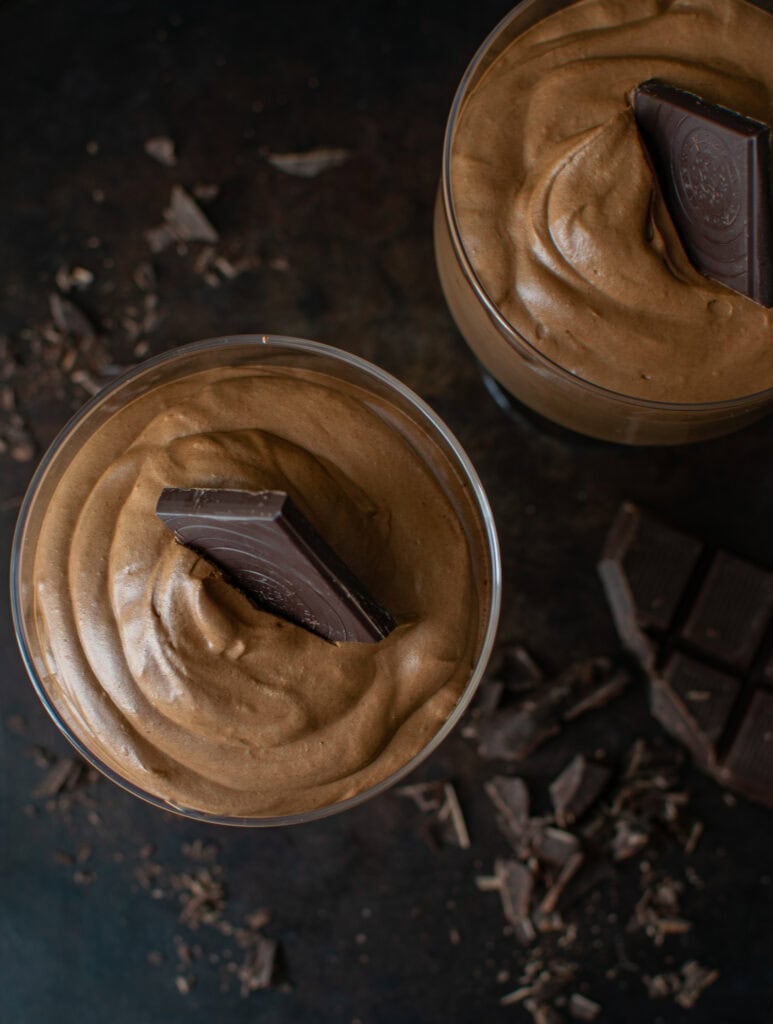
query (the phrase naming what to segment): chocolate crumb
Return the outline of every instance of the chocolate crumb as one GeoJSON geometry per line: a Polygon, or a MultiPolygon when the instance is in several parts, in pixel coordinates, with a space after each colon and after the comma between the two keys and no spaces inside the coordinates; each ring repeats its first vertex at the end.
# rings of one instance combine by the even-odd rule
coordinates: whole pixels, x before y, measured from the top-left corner
{"type": "Polygon", "coordinates": [[[313,178],[330,169],[340,166],[350,158],[351,154],[349,150],[341,148],[327,148],[321,147],[301,153],[269,153],[266,158],[271,165],[285,174],[305,178],[313,178]]]}
{"type": "Polygon", "coordinates": [[[55,280],[58,289],[63,293],[67,293],[73,290],[81,290],[89,287],[94,282],[94,274],[86,268],[79,266],[72,267],[62,266],[56,271],[55,280]]]}
{"type": "Polygon", "coordinates": [[[188,995],[196,984],[196,978],[192,975],[177,975],[175,978],[175,985],[178,991],[182,995],[188,995]]]}
{"type": "Polygon", "coordinates": [[[443,782],[430,782],[407,785],[400,787],[396,790],[397,795],[412,799],[421,812],[438,812],[443,802],[444,786],[443,782]]]}
{"type": "Polygon", "coordinates": [[[217,198],[220,192],[220,186],[212,183],[199,183],[194,185],[192,190],[194,197],[204,203],[212,201],[217,198]]]}
{"type": "Polygon", "coordinates": [[[498,859],[495,864],[495,876],[497,880],[505,919],[514,926],[516,937],[524,944],[532,942],[536,934],[529,916],[530,903],[534,882],[533,876],[526,866],[513,859],[498,859]]]}
{"type": "Polygon", "coordinates": [[[450,820],[453,827],[456,838],[457,844],[461,849],[469,849],[471,844],[469,834],[463,814],[456,793],[455,789],[451,783],[444,783],[444,789],[445,801],[449,811],[450,820]]]}
{"type": "Polygon", "coordinates": [[[550,914],[555,910],[566,887],[582,866],[584,861],[584,855],[580,850],[571,855],[562,868],[556,880],[545,894],[539,908],[541,914],[546,915],[550,914]]]}
{"type": "Polygon", "coordinates": [[[237,977],[240,983],[240,993],[243,999],[249,996],[252,992],[270,987],[274,972],[277,949],[277,944],[274,940],[258,935],[245,951],[243,960],[237,971],[237,977]]]}
{"type": "Polygon", "coordinates": [[[50,312],[55,326],[63,335],[80,341],[94,338],[96,334],[94,326],[85,313],[70,300],[57,293],[52,293],[49,297],[50,312]]]}
{"type": "Polygon", "coordinates": [[[703,967],[696,961],[688,961],[681,967],[679,972],[666,973],[653,976],[645,975],[643,979],[649,995],[653,999],[673,996],[677,1004],[685,1009],[691,1009],[697,1002],[703,992],[719,978],[719,971],[703,967]]]}
{"type": "Polygon", "coordinates": [[[82,762],[72,758],[63,758],[56,762],[34,789],[32,793],[33,799],[43,799],[55,796],[66,788],[73,788],[81,774],[82,762]]]}
{"type": "Polygon", "coordinates": [[[201,242],[214,243],[218,241],[219,237],[218,233],[191,195],[181,185],[175,185],[172,189],[169,205],[164,212],[165,225],[170,229],[176,239],[186,242],[201,242]]]}
{"type": "Polygon", "coordinates": [[[568,1008],[570,1015],[573,1019],[585,1022],[591,1022],[596,1020],[602,1011],[602,1006],[596,1002],[579,993],[574,993],[569,997],[568,1008]]]}
{"type": "Polygon", "coordinates": [[[144,149],[147,155],[165,167],[172,167],[176,165],[177,161],[175,150],[175,145],[172,139],[167,136],[154,136],[146,140],[144,144],[144,149]]]}

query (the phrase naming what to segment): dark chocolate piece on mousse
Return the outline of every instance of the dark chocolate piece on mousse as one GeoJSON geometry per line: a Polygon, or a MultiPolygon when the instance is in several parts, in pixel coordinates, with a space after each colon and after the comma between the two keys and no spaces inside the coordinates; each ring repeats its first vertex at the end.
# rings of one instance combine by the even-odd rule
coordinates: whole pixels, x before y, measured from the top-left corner
{"type": "Polygon", "coordinates": [[[174,532],[176,540],[206,559],[221,572],[225,580],[244,594],[256,606],[296,624],[331,642],[376,642],[387,636],[396,625],[392,616],[370,594],[310,524],[285,492],[273,491],[250,492],[237,490],[164,488],[155,510],[162,522],[174,532]]]}
{"type": "Polygon", "coordinates": [[[773,808],[773,573],[722,550],[717,551],[659,521],[628,502],[622,506],[609,533],[599,569],[619,634],[625,646],[637,656],[649,678],[651,709],[662,725],[691,751],[696,763],[728,788],[773,808]]]}
{"type": "Polygon", "coordinates": [[[633,108],[637,125],[673,220],[692,264],[703,274],[770,308],[773,303],[773,232],[771,127],[654,78],[639,85],[633,92],[633,108]]]}

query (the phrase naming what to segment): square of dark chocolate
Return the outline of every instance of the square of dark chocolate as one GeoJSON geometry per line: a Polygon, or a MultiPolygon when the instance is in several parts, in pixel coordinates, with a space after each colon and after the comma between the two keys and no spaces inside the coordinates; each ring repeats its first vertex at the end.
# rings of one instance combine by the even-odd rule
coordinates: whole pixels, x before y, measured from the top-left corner
{"type": "Polygon", "coordinates": [[[729,784],[752,799],[771,804],[771,790],[773,786],[773,694],[765,690],[756,690],[753,695],[747,711],[725,760],[724,768],[729,784]]]}
{"type": "Polygon", "coordinates": [[[704,756],[713,754],[723,734],[740,689],[740,682],[733,676],[680,653],[675,653],[669,661],[663,673],[663,678],[681,705],[682,714],[693,724],[704,756]]]}
{"type": "Polygon", "coordinates": [[[633,108],[638,128],[672,218],[691,262],[701,273],[767,306],[773,305],[773,234],[771,194],[771,127],[654,78],[638,86],[633,95],[633,108]]]}
{"type": "Polygon", "coordinates": [[[703,547],[696,539],[678,531],[652,517],[644,515],[633,504],[627,503],[622,507],[608,538],[601,563],[602,571],[622,573],[634,603],[637,623],[645,629],[667,630],[673,619],[678,605],[697,562],[703,547]]]}

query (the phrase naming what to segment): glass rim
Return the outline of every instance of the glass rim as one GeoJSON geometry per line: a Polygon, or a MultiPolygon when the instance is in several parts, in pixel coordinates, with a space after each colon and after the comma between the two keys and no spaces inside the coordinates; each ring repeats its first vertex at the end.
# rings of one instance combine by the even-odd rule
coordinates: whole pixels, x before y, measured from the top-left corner
{"type": "Polygon", "coordinates": [[[389,789],[408,775],[436,750],[454,729],[468,707],[484,675],[495,641],[501,606],[502,576],[500,548],[492,510],[477,471],[454,433],[425,401],[397,378],[369,361],[346,351],[323,343],[278,334],[241,334],[211,338],[175,347],[133,366],[84,403],[64,425],[49,446],[31,478],[22,501],[13,535],[10,564],[11,611],[15,635],[27,674],[40,700],[53,722],[84,760],[124,790],[158,808],[202,823],[250,828],[292,825],[318,820],[352,809],[389,789]],[[44,476],[71,435],[106,398],[148,372],[203,352],[248,346],[253,344],[280,352],[295,352],[316,355],[353,367],[395,392],[439,435],[450,450],[470,490],[471,504],[481,519],[483,547],[488,557],[490,581],[490,597],[488,613],[474,666],[457,702],[441,727],[409,761],[377,783],[344,800],[306,811],[274,816],[234,816],[213,814],[170,802],[135,785],[106,764],[89,749],[64,719],[46,690],[34,662],[21,603],[21,552],[31,509],[44,476]]]}
{"type": "MultiPolygon", "coordinates": [[[[746,408],[751,404],[760,404],[773,397],[773,386],[748,394],[728,399],[702,402],[672,402],[639,397],[605,387],[570,371],[547,355],[511,324],[503,315],[477,276],[462,239],[451,190],[451,152],[456,126],[471,82],[492,46],[516,19],[532,8],[541,4],[544,0],[521,0],[491,30],[475,52],[464,72],[454,95],[446,124],[443,144],[441,174],[441,191],[446,222],[454,251],[462,273],[486,312],[512,347],[525,346],[533,357],[564,379],[589,390],[606,399],[610,399],[640,408],[671,413],[693,413],[729,411],[746,408]]],[[[749,0],[753,5],[773,14],[773,0],[749,0]]],[[[568,0],[563,6],[568,6],[581,0],[568,0]]]]}

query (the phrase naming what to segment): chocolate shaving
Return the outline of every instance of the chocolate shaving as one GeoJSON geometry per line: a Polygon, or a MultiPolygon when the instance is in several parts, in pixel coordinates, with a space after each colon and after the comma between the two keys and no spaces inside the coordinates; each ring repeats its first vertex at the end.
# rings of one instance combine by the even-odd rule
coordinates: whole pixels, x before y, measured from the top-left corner
{"type": "Polygon", "coordinates": [[[85,313],[70,300],[56,293],[52,293],[49,297],[51,315],[55,326],[62,334],[77,340],[92,339],[97,335],[92,323],[85,313]]]}
{"type": "Polygon", "coordinates": [[[73,758],[64,758],[56,762],[34,789],[31,796],[35,799],[44,799],[54,797],[63,791],[74,788],[80,778],[83,768],[83,762],[73,758]]]}
{"type": "Polygon", "coordinates": [[[269,154],[266,159],[275,168],[288,175],[306,178],[313,178],[330,169],[340,166],[350,158],[351,154],[349,150],[341,148],[319,148],[301,153],[277,153],[269,154]]]}
{"type": "Polygon", "coordinates": [[[637,904],[632,918],[628,926],[629,931],[642,930],[657,946],[661,946],[667,937],[677,934],[684,934],[692,929],[691,923],[680,916],[680,899],[683,889],[683,885],[669,876],[657,882],[649,884],[637,904]]]}
{"type": "Polygon", "coordinates": [[[530,906],[534,882],[533,876],[526,866],[513,859],[497,859],[495,866],[495,873],[505,918],[514,928],[516,936],[522,943],[529,944],[535,937],[535,930],[529,916],[530,906]]]}
{"type": "Polygon", "coordinates": [[[584,862],[584,854],[578,850],[567,859],[556,880],[548,889],[540,904],[539,910],[541,914],[550,914],[555,910],[564,891],[569,883],[581,868],[584,862]]]}
{"type": "Polygon", "coordinates": [[[599,1016],[602,1010],[602,1005],[594,1001],[579,993],[574,993],[569,997],[568,1008],[569,1014],[573,1019],[585,1022],[591,1022],[596,1020],[599,1016]]]}
{"type": "Polygon", "coordinates": [[[656,975],[652,977],[645,975],[643,979],[650,998],[661,998],[673,996],[677,1004],[685,1009],[691,1009],[697,1002],[703,992],[719,978],[719,971],[703,967],[696,961],[687,961],[678,972],[656,975]]]}
{"type": "Polygon", "coordinates": [[[463,814],[453,785],[445,782],[444,787],[445,805],[448,809],[450,821],[453,827],[455,833],[458,846],[463,849],[469,849],[471,844],[469,834],[463,814]]]}
{"type": "Polygon", "coordinates": [[[164,212],[164,220],[176,237],[182,241],[216,243],[219,238],[218,233],[196,202],[182,186],[176,185],[172,188],[169,205],[164,212]]]}

